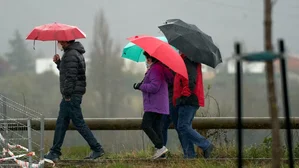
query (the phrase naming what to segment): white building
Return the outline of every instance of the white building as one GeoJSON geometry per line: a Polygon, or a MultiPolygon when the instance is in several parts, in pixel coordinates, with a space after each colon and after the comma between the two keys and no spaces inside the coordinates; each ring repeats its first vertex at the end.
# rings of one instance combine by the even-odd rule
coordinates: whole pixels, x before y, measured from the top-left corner
{"type": "Polygon", "coordinates": [[[37,59],[36,60],[35,66],[36,72],[37,74],[41,74],[47,71],[51,71],[55,73],[57,75],[59,75],[59,72],[57,68],[56,69],[56,64],[54,63],[52,58],[39,58],[37,59]]]}
{"type": "MultiPolygon", "coordinates": [[[[249,62],[243,61],[242,64],[243,72],[246,73],[256,74],[260,74],[265,72],[265,63],[263,62],[249,62]]],[[[217,67],[216,70],[217,73],[222,73],[224,72],[230,74],[235,74],[236,70],[236,60],[234,59],[227,59],[226,61],[222,63],[221,67],[217,67]]]]}
{"type": "MultiPolygon", "coordinates": [[[[54,63],[52,58],[37,58],[35,64],[35,68],[36,74],[41,74],[45,72],[50,71],[54,72],[58,77],[59,73],[59,72],[55,63],[54,63]]],[[[90,63],[89,62],[89,59],[84,58],[86,59],[86,64],[90,63]]]]}

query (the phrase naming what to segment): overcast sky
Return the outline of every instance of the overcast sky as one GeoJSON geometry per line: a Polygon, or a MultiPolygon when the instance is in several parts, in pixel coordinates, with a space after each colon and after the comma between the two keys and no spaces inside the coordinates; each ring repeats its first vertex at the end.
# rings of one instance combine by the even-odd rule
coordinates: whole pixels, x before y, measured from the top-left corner
{"type": "MultiPolygon", "coordinates": [[[[219,47],[224,57],[229,57],[233,52],[233,44],[235,40],[241,40],[245,42],[247,51],[263,49],[263,0],[125,0],[88,0],[84,1],[74,0],[53,0],[49,1],[41,0],[0,0],[0,18],[1,22],[0,27],[0,53],[8,52],[9,48],[7,41],[12,37],[14,30],[19,29],[24,38],[36,26],[43,24],[54,22],[59,22],[79,26],[87,35],[87,39],[81,40],[88,50],[92,40],[93,24],[95,15],[99,10],[103,9],[109,23],[111,34],[115,42],[124,46],[127,42],[126,38],[133,35],[144,34],[158,36],[162,35],[157,26],[163,23],[166,19],[175,18],[179,18],[190,23],[196,24],[200,29],[210,35],[219,47]]],[[[273,37],[274,47],[276,47],[277,38],[281,37],[285,39],[289,52],[295,53],[299,54],[299,0],[278,0],[274,7],[273,20],[273,37]]],[[[38,42],[36,45],[37,51],[41,51],[45,54],[53,55],[54,43],[48,42],[38,42]]],[[[32,48],[32,41],[28,41],[28,47],[32,48]]]]}

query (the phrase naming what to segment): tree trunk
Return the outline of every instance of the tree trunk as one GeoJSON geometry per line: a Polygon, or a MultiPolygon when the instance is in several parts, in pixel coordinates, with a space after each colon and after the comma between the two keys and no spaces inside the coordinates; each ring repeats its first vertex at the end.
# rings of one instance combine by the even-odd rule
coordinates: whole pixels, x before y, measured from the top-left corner
{"type": "MultiPolygon", "coordinates": [[[[278,110],[275,86],[274,74],[273,61],[268,61],[266,64],[267,81],[268,93],[269,112],[272,119],[272,167],[275,168],[279,168],[280,166],[280,160],[281,154],[279,130],[278,110]]],[[[272,5],[271,0],[264,0],[265,15],[264,26],[265,50],[268,51],[272,51],[272,5]]]]}

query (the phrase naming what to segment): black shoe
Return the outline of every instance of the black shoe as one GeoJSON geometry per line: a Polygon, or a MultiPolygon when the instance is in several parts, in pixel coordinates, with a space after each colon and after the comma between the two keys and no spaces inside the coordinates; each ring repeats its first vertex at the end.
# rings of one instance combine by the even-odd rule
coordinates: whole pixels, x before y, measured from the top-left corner
{"type": "Polygon", "coordinates": [[[103,149],[99,150],[101,151],[94,151],[88,156],[83,159],[96,159],[104,155],[105,153],[103,149]]]}
{"type": "Polygon", "coordinates": [[[212,144],[202,153],[204,154],[204,158],[209,158],[214,148],[214,145],[212,144]]]}
{"type": "Polygon", "coordinates": [[[157,159],[167,159],[167,158],[166,154],[164,154],[162,155],[157,159]]]}
{"type": "Polygon", "coordinates": [[[56,162],[60,160],[60,159],[59,155],[52,152],[48,152],[44,157],[46,159],[53,160],[51,161],[56,162]]]}

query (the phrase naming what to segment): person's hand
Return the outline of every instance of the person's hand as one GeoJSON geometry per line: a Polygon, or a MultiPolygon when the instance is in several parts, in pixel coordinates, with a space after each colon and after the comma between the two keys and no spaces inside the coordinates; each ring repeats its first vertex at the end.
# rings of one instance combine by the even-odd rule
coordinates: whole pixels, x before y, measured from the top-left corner
{"type": "Polygon", "coordinates": [[[135,90],[139,90],[142,83],[134,83],[133,87],[135,90]]]}
{"type": "Polygon", "coordinates": [[[71,99],[69,98],[65,98],[65,101],[71,101],[71,99]]]}
{"type": "Polygon", "coordinates": [[[59,59],[60,61],[60,56],[57,54],[53,56],[53,62],[55,62],[56,63],[59,59]]]}

